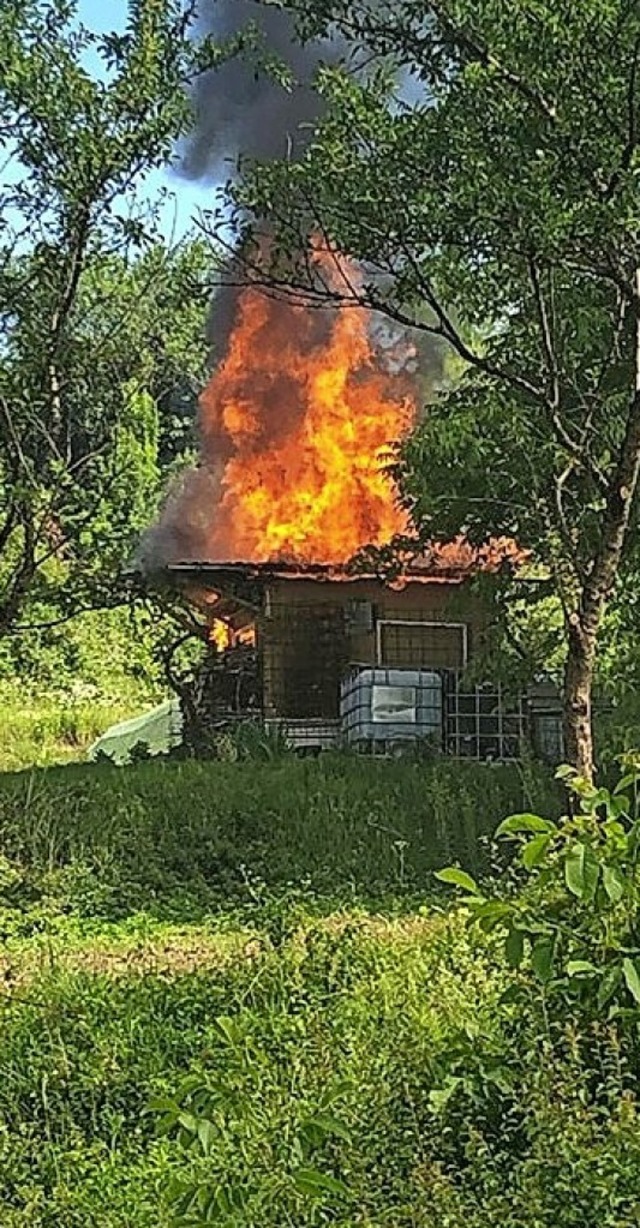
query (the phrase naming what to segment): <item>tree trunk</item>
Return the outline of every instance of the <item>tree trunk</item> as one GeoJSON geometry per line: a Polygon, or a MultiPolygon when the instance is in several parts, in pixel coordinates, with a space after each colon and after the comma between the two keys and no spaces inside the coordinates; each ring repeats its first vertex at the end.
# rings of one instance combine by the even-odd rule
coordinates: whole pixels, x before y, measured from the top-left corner
{"type": "Polygon", "coordinates": [[[594,775],[594,755],[592,713],[592,693],[595,656],[595,640],[579,626],[571,625],[568,634],[568,650],[564,682],[564,717],[565,751],[567,761],[575,767],[581,777],[591,781],[594,775]]]}
{"type": "Polygon", "coordinates": [[[629,406],[625,431],[614,472],[611,476],[602,525],[600,544],[582,591],[579,609],[568,616],[567,625],[568,650],[564,687],[566,754],[568,760],[585,779],[594,780],[594,758],[592,718],[592,692],[597,640],[603,614],[616,582],[640,473],[640,268],[635,271],[633,286],[636,324],[635,390],[629,406]]]}

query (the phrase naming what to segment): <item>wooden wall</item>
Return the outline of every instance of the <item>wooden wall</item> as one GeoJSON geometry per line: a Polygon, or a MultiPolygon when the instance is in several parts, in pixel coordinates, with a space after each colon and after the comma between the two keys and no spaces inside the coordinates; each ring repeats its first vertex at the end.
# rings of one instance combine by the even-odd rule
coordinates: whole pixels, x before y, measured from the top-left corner
{"type": "Polygon", "coordinates": [[[468,630],[466,640],[471,656],[486,622],[486,608],[464,583],[445,582],[411,583],[397,591],[374,581],[322,581],[281,579],[271,582],[265,596],[258,632],[263,678],[265,716],[332,719],[339,715],[339,683],[351,665],[377,665],[377,624],[392,619],[409,625],[384,629],[382,641],[389,667],[433,667],[460,668],[463,663],[459,656],[460,635],[452,629],[441,632],[410,628],[412,623],[427,622],[464,625],[468,630]],[[369,630],[362,625],[363,610],[357,611],[353,603],[371,602],[374,622],[369,630]]]}

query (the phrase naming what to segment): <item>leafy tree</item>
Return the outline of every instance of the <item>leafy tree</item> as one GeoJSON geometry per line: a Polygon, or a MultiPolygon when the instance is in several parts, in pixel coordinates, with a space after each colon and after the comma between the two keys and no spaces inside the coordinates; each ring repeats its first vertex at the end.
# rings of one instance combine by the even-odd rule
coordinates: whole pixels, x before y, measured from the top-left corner
{"type": "Polygon", "coordinates": [[[115,582],[132,554],[138,535],[152,518],[167,470],[179,459],[188,443],[184,400],[192,418],[196,395],[204,373],[204,289],[208,261],[201,245],[189,244],[171,254],[156,243],[132,262],[117,254],[91,254],[85,265],[65,332],[64,403],[69,432],[64,451],[52,434],[50,419],[35,414],[39,392],[32,365],[41,286],[37,278],[29,279],[31,253],[15,264],[28,286],[25,310],[18,313],[0,368],[4,412],[2,506],[5,533],[0,564],[0,608],[5,631],[34,622],[36,605],[40,610],[39,618],[63,619],[95,604],[113,604],[123,600],[123,589],[115,582]]]}
{"type": "Polygon", "coordinates": [[[247,275],[304,301],[361,304],[442,338],[465,364],[462,380],[437,401],[401,458],[407,499],[419,524],[437,538],[463,532],[476,541],[498,532],[513,536],[546,567],[562,605],[566,655],[565,688],[568,756],[586,778],[593,774],[591,696],[599,631],[628,547],[640,464],[640,370],[636,331],[640,312],[638,195],[640,112],[640,11],[626,0],[525,0],[513,7],[480,0],[400,0],[392,5],[364,0],[286,0],[284,6],[297,14],[302,38],[335,29],[350,41],[355,53],[347,69],[323,68],[317,82],[325,101],[325,113],[301,160],[250,168],[235,196],[247,275]],[[366,271],[361,285],[348,281],[336,258],[333,272],[308,254],[311,233],[317,245],[354,256],[366,271]],[[272,241],[255,245],[266,218],[272,241]]]}
{"type": "Polygon", "coordinates": [[[202,244],[191,242],[170,251],[161,233],[162,194],[150,205],[141,190],[146,174],[166,163],[191,118],[184,83],[223,54],[209,43],[197,45],[189,35],[195,7],[172,0],[130,0],[125,31],[97,37],[77,22],[75,3],[64,0],[7,0],[0,13],[0,133],[5,148],[0,190],[0,631],[10,631],[22,622],[27,605],[64,582],[61,617],[84,605],[119,600],[113,580],[142,524],[153,514],[161,464],[169,464],[186,441],[180,399],[192,398],[203,369],[202,345],[208,256],[202,244]]]}

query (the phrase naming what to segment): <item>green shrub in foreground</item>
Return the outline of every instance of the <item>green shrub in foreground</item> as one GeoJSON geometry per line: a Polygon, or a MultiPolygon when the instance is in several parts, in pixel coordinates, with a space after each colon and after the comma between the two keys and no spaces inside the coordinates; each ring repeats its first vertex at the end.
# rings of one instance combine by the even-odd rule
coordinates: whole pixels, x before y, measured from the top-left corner
{"type": "Polygon", "coordinates": [[[148,1114],[149,1103],[164,1104],[189,1074],[208,1088],[226,1090],[228,1119],[225,1137],[212,1153],[189,1159],[194,1181],[220,1171],[227,1180],[249,1167],[263,1224],[282,1224],[275,1184],[299,1126],[314,1141],[314,1167],[362,1190],[363,1208],[377,1222],[409,1222],[401,1211],[415,1193],[412,1176],[428,1121],[428,1090],[437,1079],[450,1032],[461,1020],[488,1029],[500,980],[488,973],[485,939],[469,940],[459,920],[426,916],[396,921],[347,913],[318,921],[299,918],[279,945],[258,934],[242,955],[212,973],[175,978],[126,976],[116,981],[98,973],[53,974],[41,977],[20,995],[0,1000],[0,1057],[4,1076],[0,1089],[0,1201],[5,1225],[29,1224],[31,1228],[122,1228],[146,1228],[171,1222],[162,1197],[168,1182],[185,1180],[184,1161],[168,1139],[157,1139],[157,1113],[148,1114]],[[330,1128],[331,1118],[360,1122],[355,1135],[330,1128]],[[400,1219],[385,1220],[388,1208],[397,1209],[400,1219]],[[324,1122],[316,1105],[324,1096],[324,1122]]]}
{"type": "Polygon", "coordinates": [[[472,926],[500,940],[511,981],[499,1005],[502,1020],[512,1016],[510,1045],[490,1073],[469,1052],[456,1055],[436,1096],[443,1137],[451,1141],[439,1156],[459,1174],[458,1185],[473,1186],[479,1205],[498,1214],[495,1191],[504,1192],[505,1205],[495,1220],[509,1228],[527,1224],[564,1228],[630,1228],[640,1222],[640,1144],[638,1084],[640,1073],[640,933],[638,929],[640,825],[640,759],[627,756],[624,774],[612,792],[581,780],[569,768],[559,773],[571,790],[578,813],[555,821],[534,813],[514,814],[500,824],[497,834],[518,842],[522,881],[518,891],[483,891],[457,867],[438,875],[463,890],[472,926]]]}

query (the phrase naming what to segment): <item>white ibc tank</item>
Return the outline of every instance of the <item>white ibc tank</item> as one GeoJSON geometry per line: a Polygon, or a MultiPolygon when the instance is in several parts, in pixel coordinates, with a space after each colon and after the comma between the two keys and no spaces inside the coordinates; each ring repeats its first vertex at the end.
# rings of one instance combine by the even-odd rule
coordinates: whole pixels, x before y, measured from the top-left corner
{"type": "Polygon", "coordinates": [[[441,676],[432,671],[372,668],[355,673],[341,685],[341,719],[347,742],[351,744],[368,741],[390,741],[420,739],[435,735],[441,738],[443,719],[443,684],[441,676]]]}

